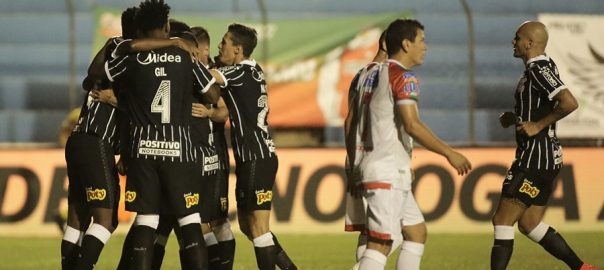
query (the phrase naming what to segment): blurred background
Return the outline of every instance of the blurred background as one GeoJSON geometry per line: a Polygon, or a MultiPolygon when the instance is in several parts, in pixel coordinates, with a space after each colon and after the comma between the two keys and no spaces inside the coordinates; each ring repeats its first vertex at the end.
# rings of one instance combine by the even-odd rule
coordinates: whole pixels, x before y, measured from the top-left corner
{"type": "MultiPolygon", "coordinates": [[[[557,62],[563,79],[580,102],[580,110],[560,123],[559,134],[565,147],[565,168],[554,201],[551,219],[570,228],[602,231],[604,222],[604,188],[601,169],[604,159],[604,0],[371,0],[302,0],[174,0],[167,3],[172,7],[171,17],[195,26],[205,26],[211,34],[211,55],[217,55],[217,45],[231,21],[255,26],[261,38],[253,56],[266,70],[269,85],[270,121],[279,151],[280,161],[274,217],[278,229],[296,230],[303,226],[323,231],[341,231],[343,223],[343,119],[346,114],[346,97],[350,81],[358,69],[371,60],[377,49],[377,38],[389,22],[398,17],[417,18],[425,27],[428,50],[424,64],[414,71],[421,81],[420,116],[431,129],[448,143],[460,147],[471,157],[476,169],[467,177],[457,177],[442,158],[421,150],[414,152],[414,167],[420,172],[414,186],[422,209],[435,230],[490,230],[489,222],[505,170],[512,160],[515,146],[513,130],[500,128],[497,118],[501,112],[513,109],[515,88],[523,69],[523,61],[513,58],[511,41],[518,26],[525,20],[542,20],[550,30],[548,53],[557,62]],[[452,221],[462,222],[452,229],[444,225],[452,221]]],[[[20,232],[16,224],[41,228],[52,223],[54,211],[65,203],[65,164],[59,140],[60,127],[67,126],[69,112],[80,107],[86,94],[80,87],[90,60],[107,38],[120,33],[119,15],[126,7],[138,5],[138,1],[114,0],[0,0],[0,227],[4,233],[20,232]]],[[[77,109],[70,118],[77,118],[77,109]]]]}

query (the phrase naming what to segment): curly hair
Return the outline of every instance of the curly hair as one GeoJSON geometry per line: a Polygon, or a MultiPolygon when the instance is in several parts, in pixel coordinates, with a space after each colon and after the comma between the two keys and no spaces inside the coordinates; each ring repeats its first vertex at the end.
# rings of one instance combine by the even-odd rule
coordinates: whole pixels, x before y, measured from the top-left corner
{"type": "Polygon", "coordinates": [[[135,17],[136,24],[139,30],[144,33],[148,32],[152,30],[159,29],[163,27],[167,24],[168,20],[168,16],[170,11],[170,7],[161,0],[146,0],[141,2],[139,6],[139,10],[135,17]]]}

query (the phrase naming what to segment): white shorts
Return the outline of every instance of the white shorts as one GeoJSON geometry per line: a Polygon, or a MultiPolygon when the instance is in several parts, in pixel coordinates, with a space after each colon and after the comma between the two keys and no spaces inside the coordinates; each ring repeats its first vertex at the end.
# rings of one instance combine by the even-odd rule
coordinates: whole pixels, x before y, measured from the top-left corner
{"type": "Polygon", "coordinates": [[[345,231],[357,231],[364,232],[375,237],[384,234],[383,236],[395,234],[399,234],[402,230],[402,226],[410,226],[426,222],[411,191],[405,191],[397,189],[369,189],[364,192],[363,197],[359,198],[352,197],[349,192],[346,195],[346,204],[345,231]]]}

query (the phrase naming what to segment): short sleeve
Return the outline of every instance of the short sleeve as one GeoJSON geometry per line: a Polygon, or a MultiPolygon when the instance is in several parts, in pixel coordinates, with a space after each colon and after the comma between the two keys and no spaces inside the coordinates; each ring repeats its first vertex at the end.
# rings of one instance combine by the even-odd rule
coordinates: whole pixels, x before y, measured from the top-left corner
{"type": "Polygon", "coordinates": [[[218,69],[218,70],[223,77],[223,80],[226,84],[222,87],[226,87],[230,85],[241,85],[244,78],[245,70],[242,66],[228,66],[226,67],[222,67],[218,69]]]}
{"type": "Polygon", "coordinates": [[[204,66],[196,62],[193,66],[193,71],[195,79],[195,91],[196,91],[203,94],[207,92],[215,81],[215,79],[208,69],[204,66]]]}
{"type": "Polygon", "coordinates": [[[395,103],[399,105],[404,104],[414,104],[418,101],[419,97],[420,88],[419,84],[419,80],[412,73],[399,68],[395,66],[390,66],[390,71],[389,75],[390,85],[392,93],[395,103]]]}
{"type": "Polygon", "coordinates": [[[543,91],[548,97],[551,101],[555,95],[560,91],[566,87],[559,77],[558,73],[555,67],[551,67],[550,65],[544,65],[540,63],[533,63],[529,68],[529,77],[535,87],[540,91],[543,91]]]}
{"type": "Polygon", "coordinates": [[[120,77],[124,75],[127,70],[127,65],[128,61],[131,56],[127,55],[109,60],[105,62],[105,72],[108,79],[112,82],[116,80],[120,77]]]}

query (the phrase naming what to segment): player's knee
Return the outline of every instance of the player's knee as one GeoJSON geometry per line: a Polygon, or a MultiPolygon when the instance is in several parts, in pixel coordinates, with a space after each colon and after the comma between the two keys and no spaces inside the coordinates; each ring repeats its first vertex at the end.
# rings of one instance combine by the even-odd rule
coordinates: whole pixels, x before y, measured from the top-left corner
{"type": "Polygon", "coordinates": [[[427,228],[424,222],[419,224],[417,224],[410,226],[408,226],[404,227],[402,231],[403,235],[405,241],[409,241],[419,243],[425,243],[427,239],[427,228]]]}
{"type": "Polygon", "coordinates": [[[541,221],[525,220],[521,219],[518,223],[518,228],[520,232],[526,235],[530,233],[540,222],[541,221]]]}

